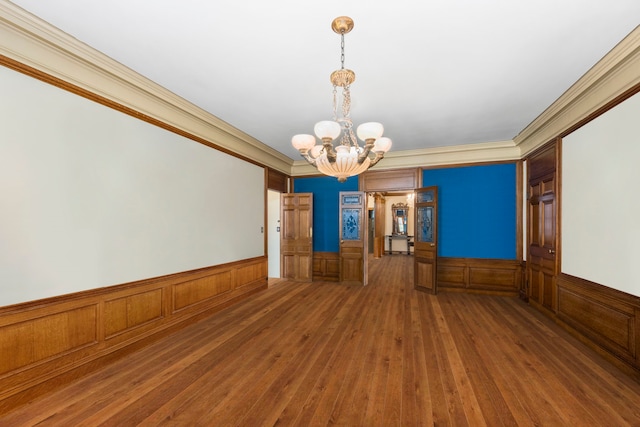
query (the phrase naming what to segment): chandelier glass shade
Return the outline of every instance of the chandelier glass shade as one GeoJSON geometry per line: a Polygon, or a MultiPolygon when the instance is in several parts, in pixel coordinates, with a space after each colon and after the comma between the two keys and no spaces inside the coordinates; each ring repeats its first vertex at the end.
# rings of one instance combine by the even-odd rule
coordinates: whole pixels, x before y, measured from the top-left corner
{"type": "Polygon", "coordinates": [[[376,164],[391,147],[392,141],[388,138],[382,136],[384,129],[382,124],[375,122],[361,124],[356,131],[357,137],[365,143],[361,147],[353,132],[353,123],[350,116],[351,97],[350,92],[350,86],[355,80],[355,72],[344,68],[344,35],[353,28],[353,19],[343,16],[335,19],[332,24],[333,31],[341,35],[341,56],[342,68],[333,72],[330,77],[333,87],[333,120],[321,121],[317,123],[314,128],[315,136],[306,134],[295,135],[292,139],[292,144],[308,162],[325,175],[336,177],[340,182],[344,182],[348,177],[358,175],[376,164]],[[316,136],[323,144],[316,144],[316,136]],[[335,148],[332,142],[338,140],[335,148]],[[340,94],[338,88],[343,88],[340,94]],[[341,103],[340,114],[338,107],[341,103]]]}

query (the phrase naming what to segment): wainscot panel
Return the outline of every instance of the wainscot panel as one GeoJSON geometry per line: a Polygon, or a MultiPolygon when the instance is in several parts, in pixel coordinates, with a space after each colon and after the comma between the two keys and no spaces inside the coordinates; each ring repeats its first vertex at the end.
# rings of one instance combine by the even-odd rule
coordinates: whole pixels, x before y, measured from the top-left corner
{"type": "Polygon", "coordinates": [[[313,281],[339,281],[340,276],[339,253],[331,252],[313,252],[313,281]]]}
{"type": "Polygon", "coordinates": [[[220,294],[231,290],[233,286],[233,282],[232,275],[233,271],[229,269],[212,274],[208,276],[196,278],[173,286],[174,304],[173,310],[174,312],[193,305],[204,302],[220,294]]]}
{"type": "Polygon", "coordinates": [[[557,318],[601,349],[635,369],[640,371],[640,359],[638,349],[640,345],[640,298],[596,283],[565,274],[561,274],[557,277],[558,299],[557,318]]]}
{"type": "Polygon", "coordinates": [[[459,291],[507,295],[516,295],[521,285],[522,275],[520,262],[512,260],[466,258],[438,257],[437,276],[438,289],[442,291],[459,291]]]}
{"type": "Polygon", "coordinates": [[[60,387],[81,375],[87,374],[123,356],[267,287],[267,261],[265,256],[131,283],[92,290],[4,307],[0,307],[0,415],[37,397],[60,387]]]}
{"type": "Polygon", "coordinates": [[[34,364],[38,364],[49,358],[58,356],[81,348],[96,343],[97,335],[96,326],[97,308],[95,304],[66,309],[52,314],[38,310],[34,318],[23,320],[18,315],[10,316],[17,322],[6,324],[12,320],[8,319],[0,329],[0,375],[34,364]]]}
{"type": "Polygon", "coordinates": [[[159,319],[163,316],[162,303],[162,289],[154,289],[149,291],[105,301],[104,310],[105,338],[109,338],[114,335],[129,329],[134,328],[150,321],[159,319]]]}

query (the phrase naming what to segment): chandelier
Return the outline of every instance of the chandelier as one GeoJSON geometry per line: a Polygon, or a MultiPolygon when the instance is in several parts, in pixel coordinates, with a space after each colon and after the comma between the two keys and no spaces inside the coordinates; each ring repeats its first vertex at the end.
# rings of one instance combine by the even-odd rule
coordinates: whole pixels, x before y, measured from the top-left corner
{"type": "Polygon", "coordinates": [[[364,123],[357,127],[356,134],[364,142],[364,146],[360,146],[353,130],[353,124],[350,114],[351,101],[350,86],[355,80],[355,73],[351,70],[344,68],[344,35],[352,30],[354,23],[352,19],[343,15],[333,20],[331,28],[341,36],[341,69],[333,72],[330,76],[330,80],[333,86],[333,121],[319,121],[314,128],[315,135],[322,141],[322,145],[317,145],[314,135],[302,134],[293,136],[292,144],[308,162],[325,175],[337,177],[339,182],[344,182],[348,177],[358,175],[378,163],[390,148],[392,143],[391,139],[382,136],[384,129],[382,124],[375,122],[364,123]],[[340,137],[339,141],[334,148],[333,141],[340,137]],[[342,88],[341,94],[338,93],[338,87],[342,88]]]}

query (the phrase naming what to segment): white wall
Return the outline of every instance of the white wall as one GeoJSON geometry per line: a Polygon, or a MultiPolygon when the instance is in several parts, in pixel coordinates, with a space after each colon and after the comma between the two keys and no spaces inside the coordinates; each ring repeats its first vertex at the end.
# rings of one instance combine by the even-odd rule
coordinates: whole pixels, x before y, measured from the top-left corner
{"type": "Polygon", "coordinates": [[[275,278],[280,278],[280,231],[281,227],[280,216],[280,193],[272,190],[268,190],[268,273],[268,277],[275,278]]]}
{"type": "Polygon", "coordinates": [[[563,139],[562,168],[562,272],[588,280],[635,295],[640,297],[640,281],[637,274],[637,266],[640,260],[640,198],[638,194],[640,183],[640,93],[630,98],[563,139]]]}
{"type": "Polygon", "coordinates": [[[264,255],[264,169],[6,68],[0,67],[0,119],[2,124],[0,142],[0,306],[159,276],[264,255]]]}
{"type": "MultiPolygon", "coordinates": [[[[407,204],[407,198],[406,194],[401,196],[389,196],[385,197],[385,236],[387,236],[393,234],[393,221],[392,204],[404,203],[407,204]]],[[[409,212],[409,216],[407,220],[407,227],[408,235],[414,235],[414,207],[410,204],[409,212]]],[[[394,239],[393,244],[393,250],[407,252],[407,241],[400,239],[394,239]]],[[[385,237],[385,252],[389,250],[389,246],[388,239],[385,237]]]]}

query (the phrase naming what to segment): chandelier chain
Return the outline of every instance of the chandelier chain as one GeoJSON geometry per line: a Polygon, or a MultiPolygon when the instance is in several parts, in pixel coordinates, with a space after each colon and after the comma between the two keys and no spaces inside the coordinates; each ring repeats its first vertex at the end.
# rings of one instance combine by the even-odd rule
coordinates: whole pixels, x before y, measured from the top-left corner
{"type": "Polygon", "coordinates": [[[346,119],[350,119],[350,109],[351,103],[350,88],[351,87],[347,86],[343,89],[343,102],[342,109],[343,117],[346,119]]]}
{"type": "Polygon", "coordinates": [[[345,55],[344,51],[345,46],[344,37],[344,31],[342,31],[341,34],[341,69],[344,69],[345,55]]]}
{"type": "MultiPolygon", "coordinates": [[[[341,140],[341,145],[352,146],[357,146],[357,141],[353,129],[353,124],[350,115],[351,100],[350,89],[350,85],[348,81],[345,81],[342,90],[342,117],[338,120],[343,127],[344,131],[341,140]]],[[[343,29],[341,32],[341,69],[344,70],[345,56],[345,33],[343,29]]],[[[337,105],[336,106],[337,98],[336,88],[334,85],[334,116],[336,115],[337,105]]]]}
{"type": "Polygon", "coordinates": [[[337,107],[338,101],[337,87],[335,84],[333,87],[333,119],[334,121],[338,121],[337,107]]]}

